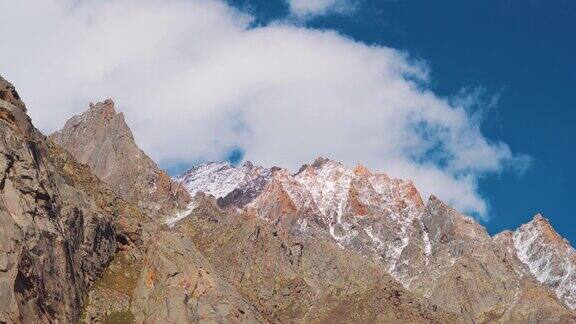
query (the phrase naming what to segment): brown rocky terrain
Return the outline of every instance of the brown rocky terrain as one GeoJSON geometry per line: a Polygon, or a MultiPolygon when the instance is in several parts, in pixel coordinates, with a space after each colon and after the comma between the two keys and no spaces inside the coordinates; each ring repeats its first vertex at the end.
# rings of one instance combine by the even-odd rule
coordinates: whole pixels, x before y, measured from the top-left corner
{"type": "Polygon", "coordinates": [[[156,323],[232,322],[255,323],[261,323],[266,321],[253,306],[227,282],[220,277],[218,273],[197,249],[193,242],[177,231],[164,230],[159,232],[150,241],[144,261],[144,266],[137,286],[133,296],[134,300],[132,309],[137,322],[156,323]]]}
{"type": "MultiPolygon", "coordinates": [[[[224,293],[231,292],[230,303],[247,313],[251,307],[210,269],[199,253],[193,253],[191,240],[178,240],[179,245],[173,245],[162,232],[158,233],[157,214],[151,217],[145,201],[143,206],[137,207],[116,194],[118,187],[112,189],[92,173],[90,167],[75,160],[68,152],[46,138],[34,128],[26,114],[26,108],[11,84],[0,78],[0,130],[3,136],[0,143],[2,172],[0,194],[0,323],[76,323],[79,319],[83,322],[128,323],[137,321],[156,322],[146,311],[146,305],[151,305],[158,312],[152,298],[138,298],[143,290],[137,289],[141,275],[146,276],[155,265],[161,268],[158,276],[170,273],[174,264],[183,264],[183,272],[190,270],[195,265],[202,283],[207,285],[204,291],[198,289],[192,277],[184,277],[187,283],[182,289],[184,295],[196,288],[199,304],[205,305],[199,318],[193,317],[189,321],[211,318],[209,310],[214,309],[215,318],[225,318],[220,306],[220,296],[205,292],[214,289],[207,283],[217,283],[224,293]],[[154,248],[164,248],[172,259],[180,251],[187,251],[188,255],[167,263],[154,248]],[[142,307],[142,312],[132,314],[131,307],[142,307]],[[159,237],[163,244],[154,244],[159,237]]],[[[164,291],[157,284],[150,296],[159,291],[162,295],[164,291]]],[[[259,322],[263,321],[256,312],[253,317],[259,322]]],[[[172,322],[178,322],[182,318],[174,317],[172,322]]],[[[175,295],[175,301],[183,295],[175,295]]],[[[165,289],[172,291],[171,284],[165,289]]],[[[165,305],[161,297],[158,302],[165,305]]]]}
{"type": "MultiPolygon", "coordinates": [[[[307,321],[330,321],[332,313],[338,310],[343,321],[363,318],[381,321],[394,319],[415,322],[442,322],[455,318],[450,314],[439,311],[405,290],[381,268],[352,251],[341,250],[328,236],[317,239],[322,249],[312,248],[314,258],[306,257],[307,267],[303,269],[295,260],[298,247],[302,249],[303,243],[291,239],[292,234],[270,225],[253,214],[248,219],[242,218],[232,210],[223,210],[212,200],[201,195],[189,205],[196,214],[202,209],[206,213],[197,219],[221,217],[223,222],[189,223],[190,217],[176,228],[145,226],[152,234],[145,236],[145,248],[117,255],[104,274],[89,294],[89,304],[84,317],[89,322],[113,314],[122,320],[152,323],[157,322],[177,323],[207,320],[223,322],[269,322],[302,320],[307,321]],[[274,239],[282,231],[283,239],[263,240],[261,244],[250,244],[242,264],[213,259],[217,256],[231,255],[237,252],[230,236],[234,236],[237,241],[253,242],[253,232],[261,226],[266,227],[274,239]],[[250,292],[230,276],[230,271],[240,271],[245,267],[257,281],[252,282],[250,292]],[[340,310],[351,299],[359,301],[356,309],[340,310]],[[281,261],[273,272],[266,271],[276,257],[281,261]],[[277,281],[285,281],[288,285],[277,292],[277,281]],[[286,246],[290,246],[291,260],[284,257],[286,246]],[[273,292],[275,304],[263,301],[273,292]],[[332,279],[324,278],[323,272],[333,271],[332,279]],[[141,269],[138,274],[121,269],[141,269]],[[215,250],[213,243],[227,244],[215,250]],[[350,258],[357,260],[352,268],[348,263],[350,258]],[[361,273],[361,268],[371,268],[368,273],[361,273]],[[261,271],[266,272],[264,277],[258,277],[261,271]],[[219,225],[211,228],[200,225],[219,225]],[[306,293],[306,299],[302,299],[302,293],[306,293]],[[359,305],[365,299],[367,304],[359,305]],[[331,252],[323,253],[324,248],[331,252]]],[[[156,170],[156,164],[142,162],[150,159],[136,159],[133,163],[117,164],[107,162],[103,168],[101,154],[115,155],[102,149],[114,142],[113,147],[136,147],[131,133],[122,119],[118,123],[127,135],[118,137],[116,131],[102,130],[110,127],[111,114],[119,118],[108,102],[95,105],[86,113],[67,122],[65,128],[52,136],[80,159],[109,179],[111,187],[120,194],[129,197],[124,191],[124,181],[117,182],[118,176],[126,178],[135,164],[156,170]],[[85,152],[94,157],[86,159],[85,152]],[[100,112],[105,107],[108,113],[100,112]],[[116,176],[109,176],[111,170],[116,176]]],[[[156,217],[170,219],[177,215],[187,216],[186,210],[167,209],[152,209],[156,217]]],[[[269,171],[247,164],[251,181],[263,182],[269,171]]],[[[153,198],[135,195],[138,199],[132,201],[146,210],[153,198]]],[[[260,189],[243,191],[254,197],[260,189]]]]}
{"type": "Polygon", "coordinates": [[[432,246],[426,271],[422,271],[409,288],[424,293],[433,303],[446,310],[465,316],[470,321],[525,322],[527,318],[545,320],[553,322],[569,322],[574,320],[575,316],[574,312],[550,291],[549,287],[539,284],[531,273],[518,270],[519,265],[515,251],[511,251],[488,235],[483,227],[471,218],[462,215],[450,207],[433,197],[429,202],[427,207],[428,211],[423,218],[423,224],[428,231],[432,246]],[[541,302],[539,294],[552,297],[545,302],[541,302]],[[519,304],[530,304],[530,307],[518,308],[519,304]]]}

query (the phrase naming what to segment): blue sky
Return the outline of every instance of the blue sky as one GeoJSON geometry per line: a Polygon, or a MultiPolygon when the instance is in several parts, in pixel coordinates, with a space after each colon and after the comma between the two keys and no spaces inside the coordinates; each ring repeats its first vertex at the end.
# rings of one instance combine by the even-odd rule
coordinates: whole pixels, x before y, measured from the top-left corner
{"type": "Polygon", "coordinates": [[[284,167],[294,171],[319,156],[328,156],[351,167],[360,162],[371,170],[414,181],[425,199],[432,193],[462,211],[477,216],[492,233],[515,228],[541,211],[562,235],[576,242],[576,229],[570,199],[575,193],[569,181],[574,179],[574,111],[576,76],[575,58],[576,5],[571,1],[503,0],[430,2],[406,0],[390,1],[350,0],[139,0],[98,1],[52,0],[33,2],[0,0],[0,30],[6,30],[0,55],[0,73],[15,85],[27,104],[31,119],[46,134],[60,128],[66,119],[87,109],[89,103],[112,98],[132,129],[138,144],[159,164],[173,172],[202,161],[230,159],[284,167]]]}
{"type": "MultiPolygon", "coordinates": [[[[483,1],[414,1],[404,0],[390,1],[358,0],[354,12],[343,14],[335,13],[311,19],[305,23],[309,27],[334,29],[358,41],[403,49],[427,62],[431,68],[435,93],[450,95],[466,87],[483,88],[486,94],[498,97],[497,105],[485,111],[482,129],[487,138],[503,140],[515,151],[528,154],[532,159],[531,167],[522,174],[508,170],[481,178],[480,191],[491,204],[491,219],[484,223],[492,234],[505,229],[513,229],[530,219],[537,212],[543,213],[560,233],[572,242],[576,242],[576,221],[573,202],[576,195],[576,126],[576,4],[572,1],[491,0],[483,1]]],[[[261,1],[230,1],[233,5],[251,10],[262,25],[288,14],[288,5],[282,1],[265,0],[261,1]]]]}

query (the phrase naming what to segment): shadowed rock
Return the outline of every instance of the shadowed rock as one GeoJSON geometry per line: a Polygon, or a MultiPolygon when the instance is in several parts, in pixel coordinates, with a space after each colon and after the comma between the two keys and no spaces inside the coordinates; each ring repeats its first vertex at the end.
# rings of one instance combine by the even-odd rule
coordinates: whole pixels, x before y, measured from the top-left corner
{"type": "Polygon", "coordinates": [[[65,152],[54,146],[32,125],[26,113],[25,107],[13,86],[0,77],[0,286],[0,322],[7,323],[68,323],[75,322],[81,314],[84,304],[84,296],[115,254],[119,246],[118,238],[127,243],[129,239],[138,240],[139,233],[137,229],[122,228],[121,223],[127,224],[135,217],[139,217],[139,213],[128,206],[100,181],[84,169],[65,152]]]}

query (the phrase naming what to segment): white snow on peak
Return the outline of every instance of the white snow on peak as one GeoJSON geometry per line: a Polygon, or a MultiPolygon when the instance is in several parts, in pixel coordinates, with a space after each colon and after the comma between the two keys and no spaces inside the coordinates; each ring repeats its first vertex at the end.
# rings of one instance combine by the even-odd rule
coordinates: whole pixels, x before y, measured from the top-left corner
{"type": "Polygon", "coordinates": [[[513,233],[513,242],[516,249],[518,258],[526,265],[538,281],[553,289],[559,298],[563,301],[572,309],[576,309],[576,251],[568,244],[564,242],[555,233],[551,233],[552,228],[546,228],[549,224],[544,224],[545,221],[536,219],[529,223],[523,225],[513,233]]]}
{"type": "Polygon", "coordinates": [[[183,185],[193,197],[199,191],[210,194],[217,198],[223,197],[240,186],[247,173],[248,163],[238,168],[233,166],[226,162],[209,162],[194,167],[175,179],[175,180],[183,185]]]}
{"type": "Polygon", "coordinates": [[[174,227],[175,224],[181,220],[189,216],[194,209],[195,209],[196,205],[194,201],[192,201],[184,210],[180,211],[179,211],[173,215],[167,218],[165,222],[170,228],[174,227]]]}
{"type": "MultiPolygon", "coordinates": [[[[324,159],[320,162],[307,167],[295,176],[296,180],[305,191],[309,192],[325,220],[328,226],[328,232],[341,247],[345,247],[363,231],[368,237],[374,249],[381,255],[382,259],[388,266],[388,271],[398,280],[405,285],[409,282],[397,268],[403,251],[409,243],[409,238],[413,229],[412,224],[414,220],[422,216],[424,207],[417,195],[412,191],[413,187],[410,182],[390,178],[383,174],[373,174],[363,167],[359,166],[354,170],[334,161],[324,159]],[[376,212],[371,220],[363,221],[363,215],[356,216],[351,200],[355,200],[361,205],[376,212]],[[390,220],[397,225],[396,238],[388,238],[390,231],[382,230],[390,220]],[[354,185],[354,193],[352,193],[352,183],[357,176],[361,182],[354,185]],[[383,218],[378,221],[379,210],[383,218]]],[[[432,248],[425,237],[423,249],[427,258],[432,248]]],[[[292,189],[287,191],[293,192],[297,190],[292,189]]],[[[294,201],[299,206],[300,202],[294,201]]]]}
{"type": "MultiPolygon", "coordinates": [[[[410,242],[414,229],[413,223],[421,218],[426,209],[418,193],[411,182],[390,178],[383,174],[373,174],[361,166],[353,170],[336,161],[320,159],[311,166],[307,166],[294,176],[284,169],[267,169],[247,163],[237,168],[225,162],[204,163],[189,170],[175,180],[185,186],[193,197],[199,191],[221,198],[238,188],[255,195],[246,207],[254,207],[266,200],[267,196],[256,196],[267,183],[279,184],[303,215],[317,215],[325,220],[328,232],[339,246],[353,248],[352,240],[368,238],[366,248],[373,249],[387,267],[389,273],[406,287],[411,279],[403,266],[409,261],[403,257],[403,252],[410,242]]],[[[572,247],[561,240],[551,240],[545,221],[538,218],[514,232],[513,241],[518,258],[524,263],[537,280],[551,288],[571,309],[576,309],[576,253],[572,247]]],[[[425,262],[429,263],[433,248],[432,243],[437,241],[439,237],[432,237],[422,225],[421,241],[425,262]]],[[[195,207],[194,202],[184,210],[165,220],[170,227],[191,213],[195,207]]],[[[306,233],[311,225],[306,218],[299,218],[294,229],[300,233],[306,233]]],[[[264,220],[268,215],[260,215],[264,220]]]]}
{"type": "MultiPolygon", "coordinates": [[[[338,162],[326,159],[318,159],[314,164],[306,167],[297,174],[292,176],[286,169],[265,169],[248,164],[241,167],[234,167],[227,163],[207,163],[193,168],[176,179],[194,195],[198,190],[222,198],[237,188],[249,188],[258,177],[258,185],[262,185],[262,174],[265,182],[280,186],[302,215],[316,215],[323,219],[329,233],[339,246],[354,248],[350,244],[361,236],[361,240],[368,239],[366,248],[372,249],[379,255],[391,274],[406,286],[409,279],[405,277],[401,259],[402,254],[409,242],[413,229],[412,225],[414,220],[422,216],[424,207],[413,185],[409,182],[390,178],[383,174],[373,174],[361,166],[352,169],[338,162]]],[[[267,206],[269,191],[255,198],[245,206],[258,209],[258,205],[267,206]]],[[[310,224],[305,219],[298,221],[295,230],[304,233],[310,224]]],[[[427,259],[432,249],[425,232],[423,249],[427,259]]],[[[268,220],[267,215],[260,215],[263,219],[268,220]]]]}
{"type": "Polygon", "coordinates": [[[345,244],[355,237],[359,233],[351,227],[353,226],[342,219],[348,198],[349,189],[354,176],[354,171],[338,162],[327,160],[318,167],[308,167],[294,177],[302,188],[309,192],[315,204],[326,219],[329,229],[329,233],[339,245],[345,244]]]}
{"type": "Polygon", "coordinates": [[[321,212],[327,216],[337,214],[337,222],[341,222],[340,216],[342,215],[350,187],[354,174],[352,170],[337,162],[328,160],[319,168],[315,168],[309,167],[305,170],[296,176],[296,180],[307,190],[309,191],[321,212]]]}

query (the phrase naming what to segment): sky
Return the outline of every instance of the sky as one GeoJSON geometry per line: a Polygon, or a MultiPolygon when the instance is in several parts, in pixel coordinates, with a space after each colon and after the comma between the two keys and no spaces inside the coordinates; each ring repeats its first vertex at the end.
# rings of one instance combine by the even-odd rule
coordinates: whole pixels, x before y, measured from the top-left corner
{"type": "Polygon", "coordinates": [[[230,159],[239,162],[249,160],[267,166],[277,165],[293,170],[319,156],[327,156],[351,166],[359,162],[372,170],[415,181],[425,199],[431,193],[479,219],[493,234],[529,221],[536,212],[542,212],[562,235],[576,242],[576,226],[570,202],[576,191],[569,183],[575,179],[574,111],[576,76],[575,54],[576,6],[569,1],[510,0],[446,1],[439,5],[430,1],[310,0],[196,0],[138,1],[52,0],[36,2],[0,0],[0,29],[5,31],[0,51],[0,73],[17,87],[36,126],[47,134],[61,127],[66,119],[87,109],[88,103],[113,98],[119,111],[123,111],[139,145],[162,166],[173,172],[202,161],[230,159]]]}

